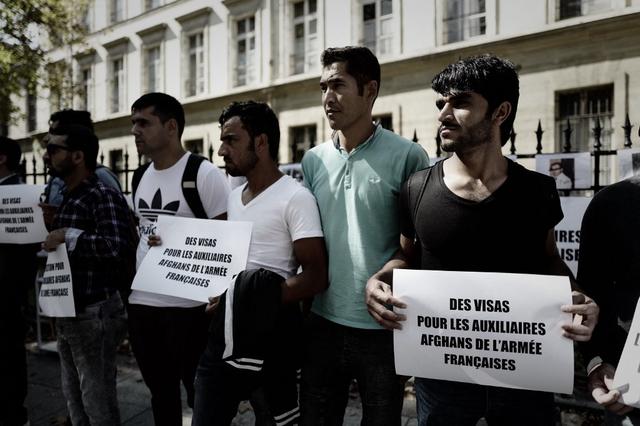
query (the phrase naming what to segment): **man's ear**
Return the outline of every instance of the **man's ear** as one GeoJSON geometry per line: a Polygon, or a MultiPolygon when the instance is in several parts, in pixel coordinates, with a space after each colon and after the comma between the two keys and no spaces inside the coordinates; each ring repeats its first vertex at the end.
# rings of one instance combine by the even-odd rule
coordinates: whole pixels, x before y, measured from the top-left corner
{"type": "Polygon", "coordinates": [[[165,125],[169,131],[176,134],[177,136],[178,132],[178,124],[176,119],[172,118],[165,123],[165,125]]]}
{"type": "Polygon", "coordinates": [[[497,120],[497,124],[500,125],[511,115],[512,109],[510,102],[504,101],[495,109],[492,115],[494,120],[497,120]]]}
{"type": "Polygon", "coordinates": [[[363,94],[367,100],[369,100],[373,103],[375,100],[378,94],[378,82],[374,80],[371,80],[365,84],[364,87],[364,92],[363,94]]]}
{"type": "Polygon", "coordinates": [[[78,150],[74,151],[73,150],[71,157],[73,163],[77,165],[78,164],[84,164],[84,154],[82,151],[78,150]]]}
{"type": "Polygon", "coordinates": [[[260,134],[254,138],[254,145],[256,154],[260,153],[265,152],[268,154],[269,149],[268,142],[268,138],[266,134],[262,133],[263,134],[260,134]]]}

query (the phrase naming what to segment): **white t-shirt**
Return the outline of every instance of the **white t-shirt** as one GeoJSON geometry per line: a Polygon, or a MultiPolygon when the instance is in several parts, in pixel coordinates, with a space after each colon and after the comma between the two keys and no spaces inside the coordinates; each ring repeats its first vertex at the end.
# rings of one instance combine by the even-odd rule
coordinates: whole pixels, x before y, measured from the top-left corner
{"type": "Polygon", "coordinates": [[[234,189],[229,196],[228,207],[228,221],[247,221],[253,223],[252,232],[247,265],[247,269],[263,268],[279,274],[286,279],[296,274],[299,266],[295,258],[293,248],[293,242],[300,239],[323,236],[320,218],[316,202],[311,192],[289,176],[284,175],[247,204],[243,205],[241,196],[246,184],[234,189]]]}
{"type": "MultiPolygon", "coordinates": [[[[137,268],[149,249],[147,242],[148,236],[156,233],[156,222],[159,215],[167,215],[194,218],[194,214],[189,207],[183,195],[181,184],[189,153],[185,153],[182,158],[172,166],[163,170],[157,170],[152,162],[142,177],[135,194],[134,204],[136,213],[139,219],[140,241],[137,251],[137,268]]],[[[209,218],[215,217],[227,211],[227,200],[229,193],[229,187],[224,173],[210,162],[205,160],[199,166],[196,185],[203,207],[209,218]]],[[[193,307],[202,305],[202,302],[136,290],[133,290],[129,299],[129,303],[160,307],[193,307]]]]}

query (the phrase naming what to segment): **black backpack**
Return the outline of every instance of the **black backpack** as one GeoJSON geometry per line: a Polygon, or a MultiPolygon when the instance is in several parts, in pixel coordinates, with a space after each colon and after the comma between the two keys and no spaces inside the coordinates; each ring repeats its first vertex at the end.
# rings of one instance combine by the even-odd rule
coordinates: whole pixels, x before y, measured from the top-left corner
{"type": "MultiPolygon", "coordinates": [[[[181,184],[183,195],[189,207],[197,218],[205,219],[209,218],[202,204],[197,187],[197,176],[200,165],[205,159],[202,155],[190,154],[183,174],[181,184]]],[[[132,200],[135,200],[135,194],[141,179],[143,175],[151,163],[147,163],[139,167],[134,171],[132,179],[132,200]]]]}

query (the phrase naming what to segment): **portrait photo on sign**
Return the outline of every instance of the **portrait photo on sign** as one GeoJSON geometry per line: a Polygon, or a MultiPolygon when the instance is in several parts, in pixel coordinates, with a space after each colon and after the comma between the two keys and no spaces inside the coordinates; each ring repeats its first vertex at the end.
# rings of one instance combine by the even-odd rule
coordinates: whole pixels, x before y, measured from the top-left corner
{"type": "Polygon", "coordinates": [[[623,180],[631,177],[635,175],[640,175],[640,148],[632,148],[628,149],[621,149],[617,151],[618,163],[618,167],[619,173],[618,180],[623,180]]]}
{"type": "Polygon", "coordinates": [[[536,155],[536,171],[550,176],[554,178],[558,190],[582,189],[587,189],[591,187],[591,156],[589,152],[583,153],[566,153],[544,154],[536,155]]]}

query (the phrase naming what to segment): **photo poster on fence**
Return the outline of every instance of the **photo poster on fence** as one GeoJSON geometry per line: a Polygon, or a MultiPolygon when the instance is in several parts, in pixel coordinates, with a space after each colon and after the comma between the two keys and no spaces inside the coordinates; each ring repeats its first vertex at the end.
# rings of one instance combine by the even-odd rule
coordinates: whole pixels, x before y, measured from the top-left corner
{"type": "Polygon", "coordinates": [[[640,175],[640,148],[629,148],[625,149],[621,149],[617,150],[619,176],[619,180],[623,180],[631,177],[635,175],[640,175]]]}
{"type": "Polygon", "coordinates": [[[627,405],[640,408],[640,298],[636,306],[635,312],[624,348],[619,362],[616,371],[613,382],[613,388],[618,389],[621,394],[621,402],[627,405]]]}
{"type": "Polygon", "coordinates": [[[44,190],[44,185],[31,185],[22,184],[18,185],[0,185],[0,243],[5,244],[28,244],[43,242],[48,234],[44,222],[42,210],[38,205],[40,200],[40,196],[44,190]]]}
{"type": "Polygon", "coordinates": [[[133,289],[203,302],[208,302],[209,297],[220,295],[226,290],[234,276],[246,268],[253,223],[246,222],[210,220],[180,217],[160,216],[157,222],[157,232],[163,243],[159,246],[151,247],[139,267],[132,285],[133,289]]]}
{"type": "Polygon", "coordinates": [[[592,198],[590,197],[571,197],[560,197],[561,205],[564,217],[555,227],[555,237],[556,243],[560,256],[570,269],[575,277],[577,273],[579,254],[581,224],[585,211],[592,198]]]}
{"type": "Polygon", "coordinates": [[[288,164],[283,164],[279,165],[279,170],[283,173],[290,176],[300,183],[303,183],[304,179],[302,168],[300,163],[290,163],[288,164]]]}
{"type": "Polygon", "coordinates": [[[561,190],[576,189],[591,189],[592,181],[591,154],[587,152],[579,153],[567,153],[537,154],[535,158],[536,160],[536,171],[550,176],[555,179],[557,189],[561,190]]]}
{"type": "Polygon", "coordinates": [[[402,375],[512,388],[572,394],[574,365],[573,342],[562,335],[562,325],[571,323],[571,315],[560,311],[561,305],[572,303],[569,277],[519,274],[407,270],[395,269],[393,277],[393,294],[407,304],[407,309],[394,309],[407,316],[401,330],[394,330],[394,348],[396,373],[402,375]]]}
{"type": "Polygon", "coordinates": [[[56,250],[48,253],[48,255],[38,295],[38,302],[43,315],[51,317],[76,317],[74,301],[71,269],[66,248],[66,244],[62,243],[56,247],[56,250]]]}

